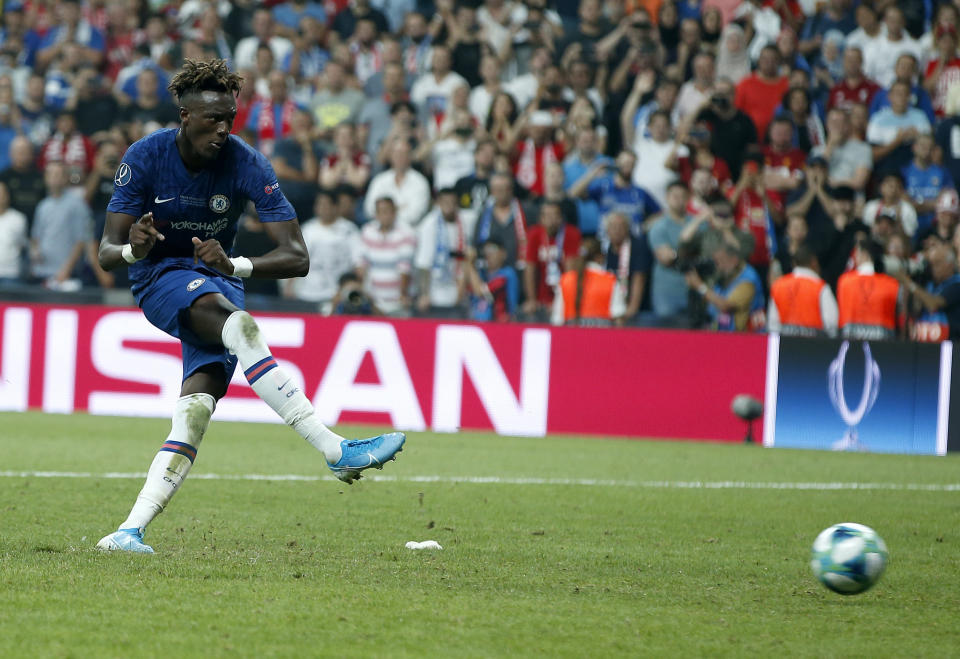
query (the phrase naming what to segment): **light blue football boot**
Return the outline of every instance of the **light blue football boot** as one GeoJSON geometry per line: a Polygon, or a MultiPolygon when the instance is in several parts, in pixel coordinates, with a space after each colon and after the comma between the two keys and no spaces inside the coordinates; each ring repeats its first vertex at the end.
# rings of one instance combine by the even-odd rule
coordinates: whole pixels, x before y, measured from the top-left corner
{"type": "Polygon", "coordinates": [[[373,467],[382,469],[385,462],[396,459],[396,454],[401,451],[405,440],[405,434],[401,432],[393,432],[362,440],[345,440],[341,442],[342,456],[336,464],[327,464],[337,478],[348,484],[361,478],[361,471],[373,467]]]}
{"type": "Polygon", "coordinates": [[[105,551],[125,551],[129,552],[153,554],[154,552],[153,548],[143,542],[143,533],[142,529],[131,528],[129,529],[121,529],[102,538],[97,544],[97,549],[105,551]]]}

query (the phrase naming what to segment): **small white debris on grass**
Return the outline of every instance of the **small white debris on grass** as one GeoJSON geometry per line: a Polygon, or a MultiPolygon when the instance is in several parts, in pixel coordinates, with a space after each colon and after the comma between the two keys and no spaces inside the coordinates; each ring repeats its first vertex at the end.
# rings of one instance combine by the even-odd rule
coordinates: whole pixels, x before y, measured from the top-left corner
{"type": "Polygon", "coordinates": [[[443,549],[439,543],[433,540],[427,540],[422,542],[412,541],[408,541],[405,546],[408,549],[416,550],[425,549],[435,549],[439,550],[443,549]]]}

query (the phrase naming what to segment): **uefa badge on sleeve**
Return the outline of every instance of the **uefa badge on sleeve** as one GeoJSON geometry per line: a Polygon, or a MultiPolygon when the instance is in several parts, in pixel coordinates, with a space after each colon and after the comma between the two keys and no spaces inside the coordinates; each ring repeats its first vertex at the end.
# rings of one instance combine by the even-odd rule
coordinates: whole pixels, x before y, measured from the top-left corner
{"type": "Polygon", "coordinates": [[[129,183],[132,177],[132,171],[128,163],[122,162],[117,169],[114,182],[117,187],[122,187],[129,183]]]}
{"type": "Polygon", "coordinates": [[[213,211],[221,214],[227,212],[230,207],[230,201],[225,195],[217,194],[211,197],[209,201],[209,208],[213,211]]]}

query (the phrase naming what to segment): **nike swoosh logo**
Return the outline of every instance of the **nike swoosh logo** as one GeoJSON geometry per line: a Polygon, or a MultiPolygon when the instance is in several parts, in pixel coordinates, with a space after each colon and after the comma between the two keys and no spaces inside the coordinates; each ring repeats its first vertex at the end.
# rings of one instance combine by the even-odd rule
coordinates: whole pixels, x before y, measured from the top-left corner
{"type": "Polygon", "coordinates": [[[173,197],[165,199],[160,199],[159,196],[156,196],[154,202],[154,203],[159,204],[165,203],[173,200],[177,197],[173,197]]]}
{"type": "Polygon", "coordinates": [[[278,387],[277,386],[278,391],[282,390],[290,381],[290,379],[288,379],[288,380],[278,387]]]}

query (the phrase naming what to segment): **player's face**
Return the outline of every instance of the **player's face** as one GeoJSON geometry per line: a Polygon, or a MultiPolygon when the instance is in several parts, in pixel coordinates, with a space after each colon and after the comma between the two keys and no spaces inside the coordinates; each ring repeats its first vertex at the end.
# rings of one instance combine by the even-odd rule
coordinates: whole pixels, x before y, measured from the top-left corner
{"type": "Polygon", "coordinates": [[[181,108],[181,116],[183,133],[194,153],[203,159],[210,161],[215,160],[228,139],[237,111],[235,99],[230,93],[205,91],[200,95],[189,99],[189,105],[181,108]]]}

